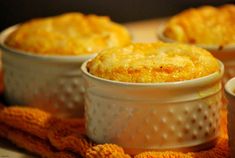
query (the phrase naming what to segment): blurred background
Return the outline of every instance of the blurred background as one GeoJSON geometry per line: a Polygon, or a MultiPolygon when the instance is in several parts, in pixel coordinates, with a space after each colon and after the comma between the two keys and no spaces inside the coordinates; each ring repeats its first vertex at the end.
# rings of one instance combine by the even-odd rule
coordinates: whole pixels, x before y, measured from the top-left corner
{"type": "Polygon", "coordinates": [[[165,17],[173,15],[184,9],[191,7],[195,7],[203,5],[212,5],[216,6],[221,5],[227,3],[235,3],[235,0],[160,0],[97,0],[0,0],[0,30],[12,25],[37,17],[42,17],[55,15],[67,12],[71,12],[76,11],[86,13],[94,13],[100,15],[106,15],[110,16],[112,20],[123,23],[134,21],[149,19],[165,17]]]}

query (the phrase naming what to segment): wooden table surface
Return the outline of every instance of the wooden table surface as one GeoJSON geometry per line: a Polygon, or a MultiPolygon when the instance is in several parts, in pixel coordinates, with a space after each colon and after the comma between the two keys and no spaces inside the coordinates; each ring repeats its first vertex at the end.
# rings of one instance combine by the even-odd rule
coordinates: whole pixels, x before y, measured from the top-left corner
{"type": "Polygon", "coordinates": [[[15,145],[8,141],[1,138],[0,141],[0,158],[39,158],[36,156],[31,154],[26,152],[26,151],[19,148],[15,146],[15,145]]]}

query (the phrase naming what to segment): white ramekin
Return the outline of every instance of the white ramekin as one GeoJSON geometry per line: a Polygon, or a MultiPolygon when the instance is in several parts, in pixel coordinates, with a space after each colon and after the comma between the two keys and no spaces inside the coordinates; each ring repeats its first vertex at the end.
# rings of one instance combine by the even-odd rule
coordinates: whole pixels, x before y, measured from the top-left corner
{"type": "Polygon", "coordinates": [[[22,51],[10,48],[4,44],[6,37],[18,27],[14,26],[3,31],[0,36],[0,46],[3,52],[2,59],[4,78],[4,90],[6,101],[10,104],[15,104],[26,105],[36,107],[50,112],[56,115],[63,117],[82,117],[84,113],[83,84],[81,74],[80,67],[83,62],[88,59],[95,56],[95,54],[90,55],[78,56],[54,56],[38,55],[27,53],[22,51]]]}
{"type": "MultiPolygon", "coordinates": [[[[214,45],[210,45],[196,44],[196,46],[203,48],[207,50],[212,53],[212,55],[224,63],[225,70],[223,78],[223,83],[225,84],[230,78],[235,77],[235,45],[229,45],[222,47],[223,46],[214,45]]],[[[163,25],[159,27],[158,32],[158,39],[165,42],[176,42],[176,41],[171,39],[167,37],[163,34],[165,28],[164,23],[163,25]]]]}
{"type": "Polygon", "coordinates": [[[235,77],[231,79],[225,84],[225,89],[226,95],[228,99],[229,102],[228,107],[228,128],[229,142],[231,154],[231,158],[234,158],[235,156],[235,77]]]}
{"type": "Polygon", "coordinates": [[[85,87],[85,107],[86,131],[89,138],[98,143],[114,143],[123,147],[128,153],[133,154],[148,150],[170,150],[193,151],[202,149],[213,146],[219,134],[219,125],[222,93],[221,88],[221,80],[224,68],[221,62],[221,70],[208,76],[196,79],[185,81],[161,83],[128,83],[109,80],[97,77],[89,73],[86,67],[88,62],[85,62],[81,68],[84,79],[85,87]]]}

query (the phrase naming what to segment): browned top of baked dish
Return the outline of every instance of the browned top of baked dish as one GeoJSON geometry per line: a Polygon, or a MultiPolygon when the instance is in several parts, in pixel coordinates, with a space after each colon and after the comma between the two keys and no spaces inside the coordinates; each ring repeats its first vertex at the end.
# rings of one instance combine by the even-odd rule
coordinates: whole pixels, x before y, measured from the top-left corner
{"type": "Polygon", "coordinates": [[[30,21],[26,22],[22,24],[7,38],[6,43],[10,47],[32,53],[46,55],[81,55],[85,54],[96,53],[106,48],[118,46],[123,46],[130,43],[131,39],[129,34],[125,27],[110,20],[109,17],[104,16],[90,15],[85,15],[81,13],[68,13],[57,16],[44,18],[34,19],[30,21]]]}
{"type": "Polygon", "coordinates": [[[107,79],[112,80],[127,82],[141,82],[145,83],[162,82],[168,82],[188,80],[199,78],[213,73],[219,70],[219,65],[217,60],[207,51],[201,48],[193,46],[181,44],[173,43],[166,43],[158,42],[156,43],[136,43],[123,47],[107,49],[101,52],[93,59],[87,64],[87,68],[90,73],[96,76],[107,79]]]}
{"type": "Polygon", "coordinates": [[[179,42],[195,44],[204,44],[224,46],[224,45],[235,44],[235,5],[226,5],[218,7],[208,6],[203,6],[198,8],[194,8],[188,9],[170,18],[166,25],[164,32],[164,35],[169,38],[179,42]]]}

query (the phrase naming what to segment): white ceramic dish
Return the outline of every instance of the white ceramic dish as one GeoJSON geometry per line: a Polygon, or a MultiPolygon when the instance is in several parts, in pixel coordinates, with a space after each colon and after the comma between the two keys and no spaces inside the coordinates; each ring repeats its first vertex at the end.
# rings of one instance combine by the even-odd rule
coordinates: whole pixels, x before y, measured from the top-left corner
{"type": "Polygon", "coordinates": [[[15,104],[26,105],[36,107],[50,112],[56,115],[63,117],[82,117],[84,113],[83,90],[83,85],[80,68],[81,64],[86,60],[90,58],[95,56],[95,54],[80,56],[55,56],[37,55],[28,53],[18,50],[10,48],[4,44],[6,37],[13,31],[18,27],[14,26],[3,31],[0,36],[0,46],[3,52],[2,59],[4,77],[5,97],[9,104],[15,104]]]}
{"type": "Polygon", "coordinates": [[[228,107],[228,127],[229,141],[231,154],[231,158],[234,158],[235,156],[235,123],[234,125],[235,121],[235,77],[231,79],[225,84],[225,91],[229,102],[228,107]]]}
{"type": "MultiPolygon", "coordinates": [[[[225,67],[225,71],[223,79],[223,83],[226,83],[230,78],[235,77],[235,45],[229,45],[222,47],[223,46],[214,45],[210,45],[196,44],[196,46],[203,48],[209,51],[218,59],[223,62],[225,67]]],[[[166,42],[178,42],[167,37],[163,34],[165,27],[163,23],[161,26],[159,26],[157,35],[159,40],[166,42]]]]}
{"type": "Polygon", "coordinates": [[[86,67],[87,61],[81,67],[85,83],[85,107],[86,129],[88,137],[98,143],[114,143],[122,146],[128,153],[133,154],[148,150],[171,150],[192,151],[204,149],[213,145],[219,133],[219,129],[220,111],[222,102],[221,81],[224,69],[221,62],[221,70],[208,76],[192,80],[176,82],[158,83],[130,83],[107,80],[95,76],[89,73],[86,67]]]}

